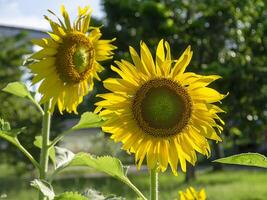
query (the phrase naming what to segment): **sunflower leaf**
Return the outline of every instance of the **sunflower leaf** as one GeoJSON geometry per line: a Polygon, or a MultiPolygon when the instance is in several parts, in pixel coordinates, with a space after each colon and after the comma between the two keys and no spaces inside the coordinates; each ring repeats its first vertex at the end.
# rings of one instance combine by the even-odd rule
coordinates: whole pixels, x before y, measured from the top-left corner
{"type": "Polygon", "coordinates": [[[32,98],[31,94],[24,83],[20,82],[12,82],[10,83],[4,88],[2,90],[8,93],[21,97],[25,97],[32,98]]]}
{"type": "Polygon", "coordinates": [[[34,98],[31,93],[28,89],[26,85],[24,83],[20,82],[10,82],[6,87],[1,90],[3,91],[12,94],[16,96],[24,98],[28,98],[40,111],[43,115],[43,111],[39,104],[34,98]]]}
{"type": "Polygon", "coordinates": [[[108,174],[116,178],[125,180],[128,179],[125,175],[123,166],[120,160],[116,158],[109,156],[93,157],[92,155],[85,153],[77,153],[74,158],[69,164],[69,166],[87,166],[93,168],[97,170],[108,174]]]}
{"type": "MultiPolygon", "coordinates": [[[[100,171],[110,175],[116,178],[124,180],[128,179],[125,174],[123,165],[119,159],[109,156],[107,156],[95,157],[87,153],[81,152],[75,155],[71,152],[71,156],[67,156],[64,160],[63,164],[57,164],[57,171],[64,169],[62,168],[77,166],[81,166],[90,167],[98,171],[100,171]]],[[[67,150],[67,154],[69,155],[70,150],[67,150]]]]}
{"type": "Polygon", "coordinates": [[[212,162],[217,162],[225,164],[231,164],[248,166],[252,166],[264,168],[267,168],[267,157],[258,153],[241,153],[243,154],[239,154],[223,158],[215,160],[212,162]]]}
{"type": "Polygon", "coordinates": [[[89,188],[90,189],[86,189],[83,193],[83,195],[90,199],[95,200],[125,200],[125,198],[121,197],[119,197],[113,194],[105,195],[104,195],[100,192],[96,190],[89,188]]]}
{"type": "MultiPolygon", "coordinates": [[[[145,198],[142,194],[131,182],[126,175],[124,166],[122,164],[120,160],[114,157],[108,156],[106,156],[96,157],[92,155],[87,153],[81,152],[77,154],[76,155],[71,152],[72,157],[66,156],[68,157],[62,165],[56,165],[58,166],[54,172],[51,177],[54,178],[54,176],[64,169],[68,167],[88,167],[107,174],[121,181],[136,191],[138,191],[138,195],[142,195],[144,200],[145,198]]],[[[68,151],[67,149],[68,153],[70,153],[69,149],[68,151]]]]}
{"type": "Polygon", "coordinates": [[[120,160],[114,157],[108,156],[95,157],[87,153],[81,152],[75,155],[71,152],[71,156],[67,156],[63,163],[64,164],[57,164],[57,168],[53,176],[57,173],[58,173],[62,170],[68,167],[73,167],[78,166],[89,167],[101,172],[105,173],[111,176],[123,181],[124,182],[130,183],[130,181],[126,175],[124,169],[124,168],[120,160]]]}
{"type": "Polygon", "coordinates": [[[64,148],[59,147],[55,147],[56,151],[56,169],[64,168],[65,167],[72,161],[75,156],[75,154],[69,150],[68,150],[64,148]]]}
{"type": "Polygon", "coordinates": [[[65,192],[55,197],[54,200],[92,200],[76,192],[65,192]]]}
{"type": "Polygon", "coordinates": [[[25,127],[18,129],[11,129],[10,124],[2,119],[0,117],[0,137],[8,141],[16,146],[20,146],[20,144],[17,138],[17,134],[18,136],[24,129],[25,131],[25,127]]]}
{"type": "Polygon", "coordinates": [[[36,179],[31,182],[31,186],[34,187],[40,191],[41,191],[44,196],[49,200],[54,200],[55,194],[53,188],[51,184],[43,180],[36,179]]]}
{"type": "Polygon", "coordinates": [[[101,127],[101,125],[102,125],[104,121],[101,117],[94,113],[90,112],[87,112],[83,113],[80,120],[77,125],[73,126],[72,129],[73,130],[85,129],[88,128],[101,127]]]}

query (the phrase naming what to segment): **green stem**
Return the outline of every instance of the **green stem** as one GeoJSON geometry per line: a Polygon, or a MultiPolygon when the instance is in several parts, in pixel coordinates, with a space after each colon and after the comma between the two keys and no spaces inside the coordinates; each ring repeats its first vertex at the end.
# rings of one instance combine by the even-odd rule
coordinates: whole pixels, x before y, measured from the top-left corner
{"type": "Polygon", "coordinates": [[[35,160],[33,156],[21,145],[17,138],[16,139],[17,144],[16,142],[16,144],[14,143],[15,146],[29,159],[36,169],[40,169],[39,163],[35,160]]]}
{"type": "MultiPolygon", "coordinates": [[[[50,128],[50,123],[51,115],[49,111],[51,104],[51,100],[44,105],[44,113],[42,121],[42,145],[40,157],[40,168],[39,173],[40,179],[46,180],[47,176],[48,169],[49,155],[49,146],[50,128]]],[[[40,191],[39,196],[39,200],[43,200],[44,198],[40,191]]]]}
{"type": "Polygon", "coordinates": [[[138,188],[129,181],[130,180],[127,181],[121,180],[131,188],[133,189],[133,190],[141,199],[146,200],[147,200],[147,199],[138,188]]]}
{"type": "Polygon", "coordinates": [[[150,200],[158,200],[158,176],[157,167],[154,167],[156,168],[150,170],[150,200]]]}
{"type": "Polygon", "coordinates": [[[70,130],[65,131],[60,134],[51,142],[49,146],[50,148],[54,146],[66,135],[74,131],[72,129],[68,129],[70,130]]]}
{"type": "Polygon", "coordinates": [[[44,115],[44,111],[38,102],[35,102],[37,101],[33,98],[31,98],[32,101],[37,108],[39,110],[42,115],[44,115]]]}

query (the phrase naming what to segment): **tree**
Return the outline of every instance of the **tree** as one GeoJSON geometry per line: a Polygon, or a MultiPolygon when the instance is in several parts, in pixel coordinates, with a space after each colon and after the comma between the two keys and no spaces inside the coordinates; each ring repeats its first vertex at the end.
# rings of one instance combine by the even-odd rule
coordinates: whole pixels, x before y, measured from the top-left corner
{"type": "MultiPolygon", "coordinates": [[[[16,97],[1,91],[0,94],[1,109],[0,110],[0,117],[10,122],[12,127],[28,127],[19,137],[23,145],[30,151],[37,155],[36,149],[33,147],[33,143],[35,135],[39,134],[41,123],[41,115],[37,111],[35,107],[30,102],[25,99],[16,97]]],[[[0,40],[1,51],[0,52],[0,89],[4,88],[9,82],[17,81],[21,81],[24,73],[22,68],[23,58],[26,54],[32,53],[31,47],[29,41],[26,40],[26,33],[21,33],[11,37],[1,37],[0,40]]],[[[0,155],[2,162],[12,163],[13,165],[22,162],[28,163],[28,160],[14,147],[12,145],[1,139],[0,140],[0,155]]]]}

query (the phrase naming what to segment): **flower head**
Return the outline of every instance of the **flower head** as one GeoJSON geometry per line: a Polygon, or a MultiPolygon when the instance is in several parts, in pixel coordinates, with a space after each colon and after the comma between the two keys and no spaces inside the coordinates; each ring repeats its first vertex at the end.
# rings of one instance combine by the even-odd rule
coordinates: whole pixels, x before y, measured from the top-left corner
{"type": "MultiPolygon", "coordinates": [[[[43,48],[30,57],[37,61],[30,65],[29,67],[35,75],[33,79],[33,84],[42,81],[38,91],[42,94],[41,104],[51,99],[52,103],[52,110],[57,103],[60,112],[64,111],[77,113],[77,106],[82,102],[83,98],[89,91],[93,89],[93,78],[100,80],[98,73],[102,71],[103,67],[98,62],[112,58],[112,51],[116,48],[110,43],[114,40],[104,40],[100,39],[101,35],[102,35],[99,28],[91,27],[90,22],[92,10],[88,7],[80,8],[79,6],[77,19],[71,24],[69,16],[63,5],[61,11],[64,20],[58,19],[57,23],[45,15],[45,18],[50,24],[52,31],[47,33],[51,36],[50,37],[36,40],[33,40],[33,43],[43,48]]],[[[56,16],[53,12],[49,10],[52,15],[56,16]]]]}
{"type": "Polygon", "coordinates": [[[111,138],[116,142],[122,142],[122,148],[127,151],[135,154],[135,160],[139,168],[146,157],[148,168],[153,169],[158,163],[160,170],[165,171],[169,164],[174,174],[177,175],[177,168],[179,163],[183,171],[186,171],[186,160],[194,165],[197,159],[196,152],[209,156],[210,154],[210,148],[207,139],[222,141],[217,133],[221,133],[222,127],[218,124],[223,122],[217,114],[224,111],[217,106],[213,104],[223,99],[225,95],[220,94],[216,90],[206,87],[212,82],[220,77],[216,75],[205,76],[185,71],[189,63],[192,56],[192,52],[189,46],[178,60],[171,60],[171,56],[170,47],[168,43],[161,40],[157,48],[155,62],[148,48],[143,41],[140,45],[140,57],[134,49],[130,47],[130,51],[133,63],[123,60],[119,62],[115,62],[118,67],[110,67],[122,77],[120,78],[110,78],[104,81],[104,86],[112,92],[100,95],[104,100],[96,103],[101,116],[105,117],[106,121],[102,128],[106,132],[111,133],[111,138]]]}
{"type": "Polygon", "coordinates": [[[203,188],[198,192],[192,187],[188,187],[190,188],[187,188],[185,192],[181,191],[179,191],[179,200],[206,200],[207,196],[206,198],[206,193],[204,188],[203,188]]]}

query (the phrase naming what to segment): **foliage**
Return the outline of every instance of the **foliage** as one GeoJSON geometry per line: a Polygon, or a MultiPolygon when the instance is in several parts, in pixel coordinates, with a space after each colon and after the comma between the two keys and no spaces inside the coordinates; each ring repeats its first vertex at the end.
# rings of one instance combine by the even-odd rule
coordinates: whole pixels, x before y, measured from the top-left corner
{"type": "Polygon", "coordinates": [[[88,200],[88,198],[82,195],[77,192],[65,192],[58,195],[55,195],[54,190],[52,186],[52,185],[45,181],[37,179],[35,179],[35,180],[31,182],[31,186],[32,186],[41,191],[43,195],[48,199],[46,200],[88,200]]]}
{"type": "Polygon", "coordinates": [[[102,123],[103,125],[104,120],[99,116],[91,112],[86,112],[84,113],[83,113],[80,120],[78,124],[73,127],[72,126],[72,130],[84,129],[89,128],[101,127],[102,123]]]}
{"type": "MultiPolygon", "coordinates": [[[[0,112],[0,117],[10,122],[12,127],[21,127],[26,126],[28,127],[27,131],[20,138],[21,142],[26,145],[26,148],[33,152],[34,155],[37,155],[38,151],[34,150],[32,143],[34,139],[34,136],[38,134],[39,129],[41,121],[40,115],[34,106],[27,100],[22,98],[18,98],[7,93],[0,91],[0,101],[2,102],[0,112]]],[[[31,47],[28,41],[25,33],[21,33],[15,36],[5,37],[1,37],[0,40],[1,51],[0,52],[0,89],[4,88],[9,82],[18,81],[22,80],[24,71],[22,67],[23,56],[32,52],[31,47]]],[[[21,153],[8,143],[0,139],[0,155],[2,162],[8,162],[14,164],[21,162],[28,162],[21,153]]]]}
{"type": "Polygon", "coordinates": [[[35,179],[35,180],[31,182],[31,186],[34,187],[42,192],[43,195],[49,200],[53,200],[55,196],[53,188],[48,182],[41,180],[35,179]]]}
{"type": "Polygon", "coordinates": [[[239,154],[223,158],[215,160],[214,162],[217,162],[227,164],[233,164],[247,166],[252,166],[264,168],[267,168],[267,158],[263,155],[256,153],[241,153],[243,154],[239,154]]]}
{"type": "Polygon", "coordinates": [[[55,197],[54,200],[89,200],[89,198],[87,198],[76,192],[67,192],[63,193],[55,197]]]}
{"type": "Polygon", "coordinates": [[[110,195],[106,196],[101,193],[101,192],[91,189],[87,189],[84,193],[84,195],[90,199],[97,200],[125,200],[125,198],[114,196],[116,195],[110,195]]]}

